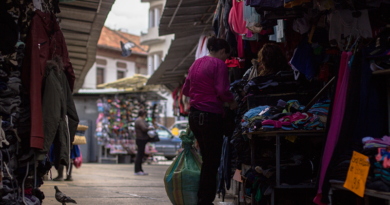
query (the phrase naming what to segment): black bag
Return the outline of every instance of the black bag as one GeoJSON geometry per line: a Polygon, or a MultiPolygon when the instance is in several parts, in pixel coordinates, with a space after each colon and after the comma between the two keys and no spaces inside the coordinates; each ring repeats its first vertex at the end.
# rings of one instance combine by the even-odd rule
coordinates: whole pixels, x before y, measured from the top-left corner
{"type": "Polygon", "coordinates": [[[159,142],[160,140],[160,139],[157,132],[156,131],[156,136],[152,138],[150,137],[149,136],[149,141],[147,142],[159,142]]]}

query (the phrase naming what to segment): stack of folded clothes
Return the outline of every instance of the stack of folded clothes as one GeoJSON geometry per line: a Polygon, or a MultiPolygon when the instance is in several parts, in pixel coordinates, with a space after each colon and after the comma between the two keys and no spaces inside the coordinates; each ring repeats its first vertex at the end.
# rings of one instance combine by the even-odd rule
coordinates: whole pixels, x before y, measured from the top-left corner
{"type": "MultiPolygon", "coordinates": [[[[376,161],[372,170],[373,172],[370,177],[365,186],[369,189],[373,189],[379,191],[381,191],[390,192],[390,146],[385,147],[387,148],[376,148],[378,149],[378,153],[376,157],[375,156],[376,161]]],[[[387,135],[386,138],[388,138],[387,135]]]]}
{"type": "Polygon", "coordinates": [[[288,131],[293,130],[322,130],[325,128],[327,117],[329,105],[329,101],[320,102],[314,105],[307,113],[303,113],[302,111],[305,107],[295,100],[291,100],[287,102],[279,100],[276,106],[270,106],[266,105],[257,107],[252,109],[245,113],[241,121],[242,132],[246,132],[257,131],[261,130],[265,131],[284,130],[288,131]]]}

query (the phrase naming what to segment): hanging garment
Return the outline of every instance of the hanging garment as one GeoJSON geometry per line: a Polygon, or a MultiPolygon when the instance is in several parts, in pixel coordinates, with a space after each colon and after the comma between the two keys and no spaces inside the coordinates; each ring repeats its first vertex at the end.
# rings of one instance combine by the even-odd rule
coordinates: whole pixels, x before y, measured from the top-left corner
{"type": "Polygon", "coordinates": [[[70,163],[69,158],[72,144],[78,126],[79,120],[68,81],[64,72],[61,66],[60,57],[55,57],[55,60],[51,60],[47,61],[46,67],[44,75],[42,99],[42,105],[43,127],[44,130],[43,149],[38,152],[37,160],[44,160],[47,153],[49,153],[51,145],[54,144],[55,164],[56,168],[60,165],[69,166],[70,163]]]}
{"type": "Polygon", "coordinates": [[[362,138],[366,136],[370,136],[376,138],[381,138],[385,134],[384,130],[387,119],[384,110],[388,109],[387,108],[386,99],[386,84],[381,80],[372,80],[372,72],[370,68],[370,61],[366,59],[375,48],[367,48],[363,50],[363,56],[360,60],[355,57],[354,61],[356,60],[362,64],[362,76],[360,84],[360,97],[359,101],[360,105],[358,111],[359,115],[356,127],[354,132],[353,139],[356,142],[360,142],[362,138]]]}
{"type": "Polygon", "coordinates": [[[26,55],[23,64],[22,74],[21,76],[22,82],[25,88],[29,88],[31,115],[31,135],[30,146],[34,148],[43,149],[44,136],[42,112],[42,85],[45,69],[46,62],[57,55],[61,57],[65,74],[71,91],[73,92],[73,88],[75,79],[75,76],[72,65],[68,56],[67,48],[64,37],[57,22],[54,14],[46,13],[36,10],[35,15],[31,23],[30,32],[27,40],[25,52],[26,55]]]}
{"type": "Polygon", "coordinates": [[[258,14],[257,13],[254,7],[249,7],[251,6],[244,5],[243,8],[243,18],[246,23],[246,28],[248,28],[247,35],[246,33],[244,37],[243,35],[243,40],[247,40],[254,41],[258,40],[258,34],[256,33],[251,33],[253,32],[249,30],[250,27],[254,27],[255,25],[259,23],[259,21],[260,15],[258,14]]]}
{"type": "MultiPolygon", "coordinates": [[[[354,135],[353,131],[356,127],[359,114],[360,101],[356,99],[360,99],[360,92],[362,69],[362,52],[357,52],[354,57],[358,60],[353,61],[350,76],[347,93],[346,105],[345,109],[344,116],[349,116],[344,118],[342,122],[342,126],[340,132],[340,137],[335,148],[330,164],[325,176],[324,181],[322,188],[322,203],[329,203],[328,199],[328,195],[331,185],[328,180],[335,178],[331,174],[336,172],[335,169],[338,169],[340,167],[337,163],[341,155],[345,155],[346,149],[351,150],[347,147],[350,147],[352,143],[352,139],[354,135]]],[[[337,172],[337,173],[341,175],[343,173],[337,172]]],[[[352,150],[350,153],[352,158],[352,150]]],[[[343,180],[345,180],[346,176],[343,180]]]]}
{"type": "Polygon", "coordinates": [[[242,35],[244,35],[248,33],[248,29],[246,27],[246,23],[243,18],[243,3],[242,1],[238,2],[237,1],[233,1],[233,5],[229,16],[229,22],[231,30],[235,33],[237,42],[237,49],[238,55],[240,58],[244,58],[244,51],[243,40],[242,35]]]}
{"type": "Polygon", "coordinates": [[[313,52],[312,46],[307,42],[307,39],[303,39],[296,49],[290,63],[294,72],[296,81],[298,79],[299,75],[298,71],[306,76],[307,79],[310,80],[314,77],[316,73],[316,69],[314,59],[315,58],[313,52]]]}
{"type": "Polygon", "coordinates": [[[0,28],[2,28],[2,32],[0,32],[0,53],[3,55],[9,54],[15,51],[15,44],[17,43],[18,39],[18,27],[15,22],[12,16],[7,11],[2,8],[0,8],[0,28]]]}
{"type": "Polygon", "coordinates": [[[330,22],[329,37],[329,41],[336,40],[341,50],[343,47],[342,37],[346,37],[351,35],[355,37],[358,35],[364,38],[372,38],[372,31],[370,21],[367,10],[361,10],[361,16],[358,18],[353,17],[352,14],[353,11],[349,10],[336,10],[329,15],[330,22]]]}
{"type": "Polygon", "coordinates": [[[349,68],[348,63],[351,58],[352,54],[351,52],[344,52],[342,55],[342,59],[340,65],[339,78],[337,86],[335,99],[333,105],[333,110],[330,123],[331,122],[325,147],[323,155],[321,170],[317,195],[314,201],[317,204],[321,204],[322,191],[322,187],[327,169],[330,162],[331,158],[339,137],[340,132],[345,110],[345,106],[347,93],[348,84],[350,72],[349,68]]]}
{"type": "Polygon", "coordinates": [[[205,56],[209,55],[209,52],[207,48],[207,43],[208,39],[207,36],[203,35],[202,35],[199,40],[198,45],[196,52],[195,57],[196,60],[205,56]]]}
{"type": "Polygon", "coordinates": [[[237,53],[237,41],[235,35],[231,29],[230,27],[229,18],[232,7],[232,0],[219,0],[224,4],[223,17],[223,21],[224,23],[226,40],[233,49],[232,54],[232,56],[237,56],[236,51],[237,53]]]}

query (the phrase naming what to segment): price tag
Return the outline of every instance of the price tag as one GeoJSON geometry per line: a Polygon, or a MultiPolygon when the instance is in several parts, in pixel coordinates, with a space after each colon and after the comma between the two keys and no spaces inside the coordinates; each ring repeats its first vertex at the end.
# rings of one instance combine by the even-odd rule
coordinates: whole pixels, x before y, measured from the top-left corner
{"type": "Polygon", "coordinates": [[[350,165],[347,175],[347,178],[343,187],[353,192],[362,198],[364,195],[366,182],[370,167],[369,158],[366,156],[354,151],[353,154],[350,165]]]}

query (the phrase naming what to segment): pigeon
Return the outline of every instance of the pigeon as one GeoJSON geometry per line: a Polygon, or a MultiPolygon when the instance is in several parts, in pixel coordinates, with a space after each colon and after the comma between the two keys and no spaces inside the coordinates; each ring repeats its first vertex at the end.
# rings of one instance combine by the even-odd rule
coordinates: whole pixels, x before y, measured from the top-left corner
{"type": "Polygon", "coordinates": [[[62,205],[66,205],[66,203],[72,203],[77,204],[77,202],[69,197],[68,197],[63,193],[59,190],[57,186],[54,186],[54,187],[56,191],[55,197],[58,202],[62,203],[62,205]]]}

